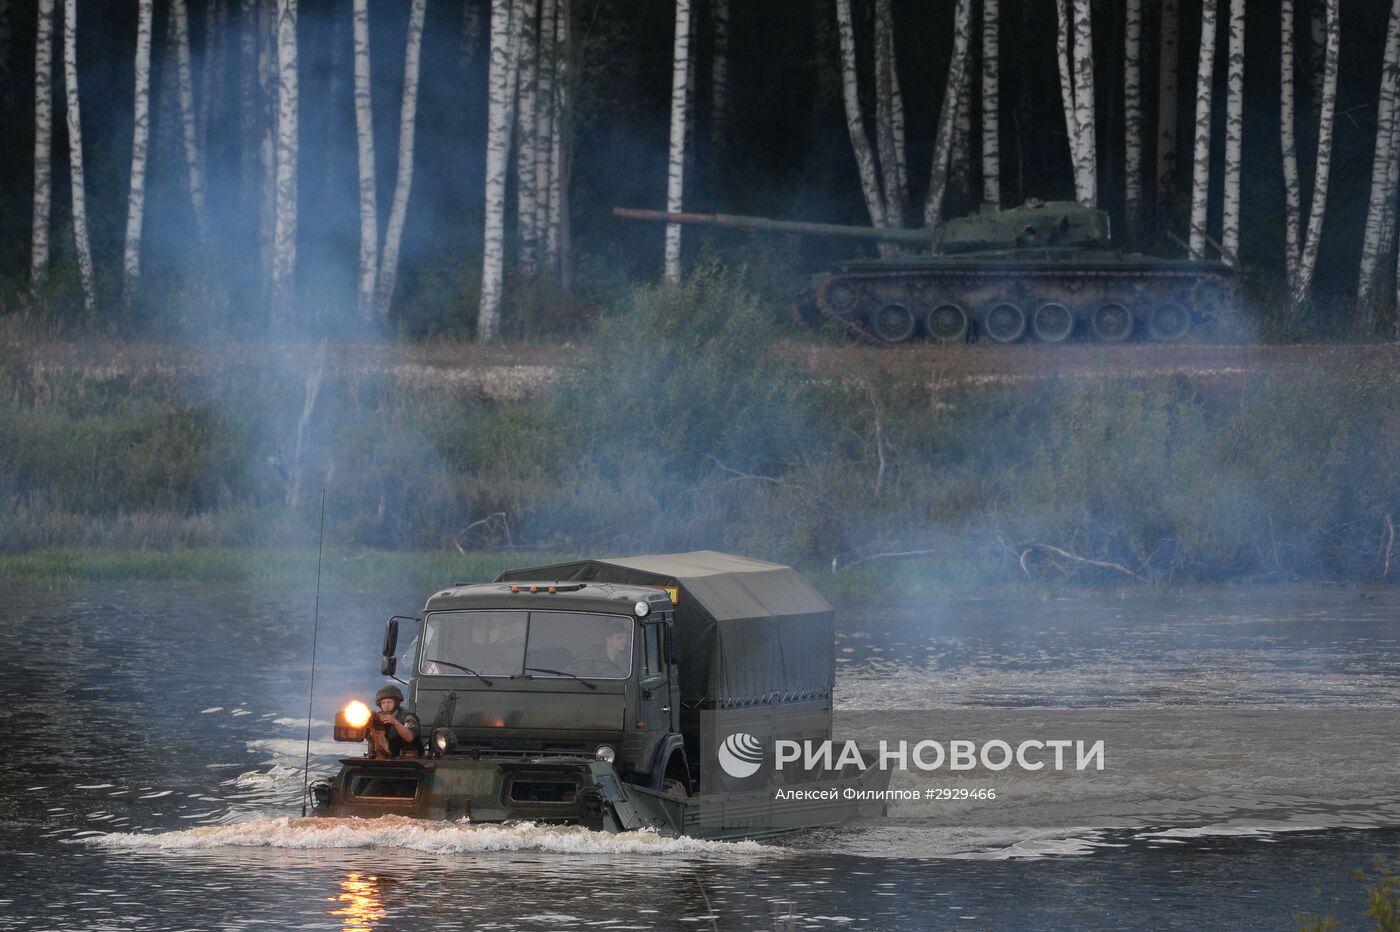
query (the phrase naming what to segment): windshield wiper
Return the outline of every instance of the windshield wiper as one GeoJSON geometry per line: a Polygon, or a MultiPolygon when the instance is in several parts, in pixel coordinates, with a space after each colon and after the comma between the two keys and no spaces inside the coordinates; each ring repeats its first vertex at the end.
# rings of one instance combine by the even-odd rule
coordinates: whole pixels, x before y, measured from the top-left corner
{"type": "Polygon", "coordinates": [[[533,671],[562,676],[566,676],[571,677],[577,680],[587,687],[593,690],[597,689],[597,685],[583,679],[576,674],[569,672],[546,668],[528,666],[523,668],[525,672],[533,671]]]}
{"type": "Polygon", "coordinates": [[[425,663],[441,664],[467,673],[476,677],[488,686],[493,686],[492,681],[473,670],[467,667],[448,661],[437,659],[428,659],[425,663]]]}

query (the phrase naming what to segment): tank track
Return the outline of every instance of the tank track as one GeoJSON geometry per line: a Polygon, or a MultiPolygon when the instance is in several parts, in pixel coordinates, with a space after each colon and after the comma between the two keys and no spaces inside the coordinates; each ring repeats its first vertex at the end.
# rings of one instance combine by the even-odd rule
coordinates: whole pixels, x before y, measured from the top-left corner
{"type": "MultiPolygon", "coordinates": [[[[1005,283],[1036,280],[1050,281],[1052,290],[1067,282],[1125,284],[1137,302],[1150,295],[1154,284],[1188,290],[1193,298],[1201,292],[1218,291],[1227,301],[1223,313],[1207,314],[1188,308],[1199,321],[1193,322],[1192,329],[1213,319],[1233,313],[1236,300],[1229,281],[1209,272],[1180,269],[1140,270],[1093,270],[1079,269],[1018,271],[1001,269],[958,269],[945,272],[917,270],[835,272],[814,291],[806,291],[824,318],[836,322],[853,340],[874,345],[898,345],[878,337],[859,319],[873,295],[870,288],[897,288],[915,304],[927,310],[931,303],[928,296],[941,292],[957,295],[991,282],[1005,283]],[[838,281],[850,283],[861,292],[855,303],[844,313],[829,301],[829,284],[838,281]]],[[[969,332],[975,325],[975,309],[964,307],[969,320],[969,332]]],[[[1060,296],[1047,292],[1044,297],[1052,300],[1060,296]]]]}

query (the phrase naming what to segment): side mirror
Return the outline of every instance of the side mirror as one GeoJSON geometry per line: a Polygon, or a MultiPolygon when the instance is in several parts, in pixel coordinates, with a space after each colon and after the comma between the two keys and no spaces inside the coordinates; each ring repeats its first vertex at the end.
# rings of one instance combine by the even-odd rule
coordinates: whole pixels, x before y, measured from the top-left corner
{"type": "Polygon", "coordinates": [[[381,664],[381,674],[392,678],[396,672],[397,664],[397,657],[391,655],[383,657],[381,664]]]}
{"type": "MultiPolygon", "coordinates": [[[[396,616],[389,619],[386,625],[382,654],[387,659],[393,658],[395,654],[399,630],[399,618],[396,616]]],[[[385,671],[386,675],[392,671],[385,671]]]]}

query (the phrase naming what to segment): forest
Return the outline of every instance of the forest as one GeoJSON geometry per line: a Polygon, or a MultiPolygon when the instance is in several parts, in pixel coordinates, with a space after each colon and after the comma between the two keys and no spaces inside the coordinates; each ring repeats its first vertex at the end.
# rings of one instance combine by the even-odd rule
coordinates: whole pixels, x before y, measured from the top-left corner
{"type": "Polygon", "coordinates": [[[146,0],[0,0],[0,166],[0,313],[70,331],[241,338],[392,333],[490,340],[572,334],[637,284],[706,261],[737,267],[774,308],[812,272],[855,248],[842,242],[630,224],[611,215],[614,205],[741,213],[848,224],[937,227],[949,217],[1033,199],[1072,199],[1109,210],[1120,246],[1161,256],[1221,258],[1243,271],[1259,332],[1276,339],[1395,338],[1400,0],[820,0],[740,4],[727,0],[146,0]]]}

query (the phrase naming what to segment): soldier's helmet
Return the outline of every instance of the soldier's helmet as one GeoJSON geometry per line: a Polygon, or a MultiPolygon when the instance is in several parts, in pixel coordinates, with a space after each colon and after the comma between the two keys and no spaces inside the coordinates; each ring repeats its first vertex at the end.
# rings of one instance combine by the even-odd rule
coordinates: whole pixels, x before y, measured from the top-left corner
{"type": "Polygon", "coordinates": [[[376,705],[384,699],[389,698],[394,699],[399,706],[404,702],[404,695],[398,686],[390,684],[382,687],[377,691],[375,699],[376,705]]]}

